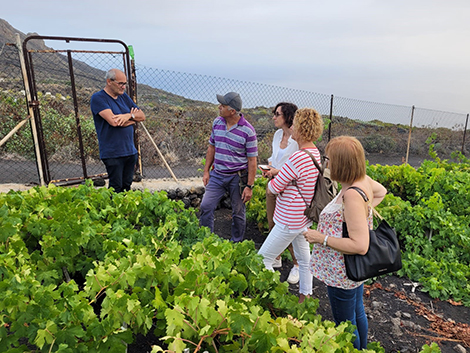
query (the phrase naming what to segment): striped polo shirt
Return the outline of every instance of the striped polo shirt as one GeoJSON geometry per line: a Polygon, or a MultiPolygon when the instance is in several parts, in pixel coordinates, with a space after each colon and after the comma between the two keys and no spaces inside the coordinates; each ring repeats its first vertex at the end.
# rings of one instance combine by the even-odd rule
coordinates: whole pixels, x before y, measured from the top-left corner
{"type": "Polygon", "coordinates": [[[248,157],[258,157],[257,140],[256,133],[254,128],[241,114],[239,121],[227,131],[226,120],[219,116],[213,121],[212,132],[208,142],[215,147],[214,167],[215,171],[224,174],[233,173],[247,168],[248,162],[248,157]]]}
{"type": "MultiPolygon", "coordinates": [[[[281,225],[287,225],[291,229],[301,229],[313,223],[303,214],[306,208],[306,203],[310,204],[314,194],[318,174],[318,170],[315,166],[310,156],[305,152],[299,150],[292,154],[274,179],[269,182],[268,187],[274,194],[278,194],[276,201],[274,216],[274,223],[281,225]],[[291,184],[292,180],[296,180],[298,188],[301,190],[301,196],[296,186],[291,184]]],[[[316,147],[307,149],[316,159],[319,164],[321,160],[319,150],[316,147]]]]}

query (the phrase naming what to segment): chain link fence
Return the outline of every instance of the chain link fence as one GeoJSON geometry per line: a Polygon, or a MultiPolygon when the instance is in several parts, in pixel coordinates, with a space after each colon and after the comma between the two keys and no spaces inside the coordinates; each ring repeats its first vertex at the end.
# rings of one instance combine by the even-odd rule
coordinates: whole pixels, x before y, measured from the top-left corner
{"type": "MultiPolygon", "coordinates": [[[[259,161],[265,163],[271,154],[271,143],[275,128],[272,121],[272,109],[278,102],[285,101],[295,102],[299,106],[313,106],[323,114],[328,114],[330,97],[326,95],[250,82],[245,82],[215,77],[161,70],[136,65],[136,74],[139,84],[137,95],[139,106],[146,111],[147,119],[145,124],[153,133],[153,137],[170,166],[175,169],[175,174],[184,177],[200,175],[207,148],[212,122],[218,114],[216,95],[234,91],[240,93],[243,101],[243,114],[254,127],[258,137],[259,161]]],[[[161,176],[148,167],[158,162],[158,154],[148,141],[141,139],[144,176],[152,178],[161,176]]]]}
{"type": "Polygon", "coordinates": [[[18,50],[14,45],[0,44],[0,60],[2,64],[0,72],[0,179],[0,183],[10,183],[38,181],[38,173],[36,165],[34,162],[34,146],[28,118],[28,113],[25,96],[24,86],[18,54],[18,50]]]}
{"type": "MultiPolygon", "coordinates": [[[[242,111],[257,131],[259,146],[259,161],[264,164],[271,153],[271,141],[275,130],[272,120],[272,109],[278,102],[285,101],[292,102],[300,107],[313,107],[319,111],[327,121],[331,120],[330,129],[325,129],[322,140],[316,144],[323,150],[329,138],[341,135],[355,136],[362,142],[371,163],[392,164],[401,164],[408,159],[410,164],[418,167],[424,159],[429,158],[429,144],[434,143],[434,149],[441,158],[450,158],[453,151],[465,151],[464,132],[467,115],[404,106],[370,102],[263,84],[239,81],[215,77],[162,70],[137,65],[136,73],[138,82],[157,89],[157,92],[138,92],[139,104],[152,106],[154,110],[149,110],[147,125],[158,122],[161,128],[153,129],[155,139],[165,148],[165,154],[172,163],[197,164],[204,158],[212,121],[217,115],[217,106],[216,95],[232,91],[240,92],[244,107],[242,111]],[[180,133],[189,138],[191,145],[183,145],[180,133]]],[[[153,152],[149,146],[143,150],[153,152]]]]}
{"type": "Polygon", "coordinates": [[[81,160],[79,135],[81,139],[86,160],[85,167],[87,176],[106,173],[105,167],[99,159],[98,143],[89,104],[91,95],[95,92],[103,88],[104,72],[91,66],[105,62],[112,67],[122,67],[122,56],[96,53],[85,53],[77,52],[71,53],[73,64],[73,83],[70,77],[70,71],[66,52],[53,51],[51,52],[31,52],[31,61],[34,65],[35,83],[38,94],[37,98],[40,108],[41,122],[44,139],[45,151],[47,156],[50,174],[52,180],[68,179],[83,175],[83,165],[81,160]],[[76,103],[72,98],[75,92],[76,103]]]}
{"type": "MultiPolygon", "coordinates": [[[[272,109],[279,101],[293,102],[300,107],[312,107],[319,111],[330,124],[317,144],[322,151],[330,138],[345,134],[357,137],[363,144],[370,162],[384,164],[401,164],[408,158],[411,165],[418,166],[428,156],[429,142],[434,143],[434,149],[441,158],[451,158],[452,152],[469,150],[464,134],[468,115],[403,106],[363,101],[295,89],[209,76],[163,70],[135,65],[137,103],[147,116],[145,125],[155,143],[139,127],[137,136],[140,146],[143,177],[150,179],[169,178],[170,174],[157,150],[159,150],[178,179],[201,176],[212,122],[218,114],[216,95],[234,91],[240,93],[244,106],[242,112],[256,129],[259,143],[259,163],[265,163],[270,155],[272,138],[275,130],[272,120],[272,109]]],[[[104,173],[105,169],[99,158],[98,144],[89,105],[91,95],[105,86],[105,70],[115,67],[123,68],[122,54],[109,52],[72,52],[50,50],[32,52],[45,144],[52,179],[73,178],[81,173],[76,115],[77,110],[88,174],[104,173]],[[65,54],[73,57],[74,83],[70,79],[65,54]],[[73,83],[76,91],[77,105],[71,99],[73,83]]],[[[38,179],[33,142],[28,122],[12,134],[12,129],[28,117],[17,47],[0,43],[0,102],[0,140],[12,135],[0,147],[0,183],[37,183],[38,179]]]]}

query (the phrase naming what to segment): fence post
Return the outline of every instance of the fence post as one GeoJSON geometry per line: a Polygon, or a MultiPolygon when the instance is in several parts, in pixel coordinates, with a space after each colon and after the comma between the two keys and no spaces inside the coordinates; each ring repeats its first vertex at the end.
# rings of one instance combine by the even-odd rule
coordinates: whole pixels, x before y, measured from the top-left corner
{"type": "MultiPolygon", "coordinates": [[[[134,53],[132,45],[128,45],[131,60],[130,61],[131,68],[130,77],[131,78],[130,87],[133,101],[137,104],[137,84],[135,64],[134,53]]],[[[134,124],[134,139],[135,143],[138,153],[138,161],[136,165],[136,169],[135,173],[141,178],[143,177],[143,169],[142,162],[141,147],[139,139],[138,124],[134,124]]]]}
{"type": "Polygon", "coordinates": [[[329,117],[330,121],[328,128],[328,143],[331,139],[331,127],[332,123],[333,109],[334,96],[332,93],[330,103],[330,113],[329,117]]]}
{"type": "Polygon", "coordinates": [[[415,107],[413,104],[412,108],[410,124],[409,130],[409,134],[407,148],[405,164],[408,164],[409,156],[409,152],[411,140],[411,135],[413,123],[413,119],[415,108],[415,107]]]}
{"type": "Polygon", "coordinates": [[[72,94],[74,105],[74,111],[78,138],[80,153],[83,175],[86,180],[88,177],[84,152],[84,148],[81,127],[81,123],[79,113],[77,94],[76,89],[75,80],[71,50],[67,50],[67,58],[70,78],[71,82],[71,86],[72,94]]]}
{"type": "MultiPolygon", "coordinates": [[[[32,132],[34,144],[37,166],[41,185],[45,185],[40,149],[38,140],[36,123],[33,110],[30,104],[27,104],[28,108],[29,116],[31,117],[30,121],[32,128],[32,132]]],[[[18,50],[20,63],[24,84],[27,102],[32,102],[31,92],[28,79],[26,72],[26,67],[23,52],[20,35],[16,32],[16,45],[18,50]]]]}
{"type": "Polygon", "coordinates": [[[461,151],[464,156],[465,154],[465,143],[467,127],[468,124],[469,114],[467,114],[463,137],[462,147],[461,151]]]}

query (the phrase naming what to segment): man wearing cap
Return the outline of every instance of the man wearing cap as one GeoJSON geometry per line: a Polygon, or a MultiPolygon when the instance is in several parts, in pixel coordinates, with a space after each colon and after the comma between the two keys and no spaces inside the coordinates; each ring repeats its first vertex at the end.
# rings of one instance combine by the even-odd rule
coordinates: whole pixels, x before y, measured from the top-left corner
{"type": "Polygon", "coordinates": [[[208,148],[204,170],[203,181],[206,190],[200,206],[200,225],[209,227],[212,232],[214,228],[214,212],[223,195],[228,191],[230,195],[232,210],[232,218],[231,241],[238,242],[243,240],[246,226],[245,209],[245,203],[251,199],[256,172],[258,151],[256,133],[254,127],[241,115],[242,101],[240,95],[234,92],[230,92],[225,95],[217,95],[217,99],[220,104],[218,108],[221,115],[214,120],[208,148]]]}

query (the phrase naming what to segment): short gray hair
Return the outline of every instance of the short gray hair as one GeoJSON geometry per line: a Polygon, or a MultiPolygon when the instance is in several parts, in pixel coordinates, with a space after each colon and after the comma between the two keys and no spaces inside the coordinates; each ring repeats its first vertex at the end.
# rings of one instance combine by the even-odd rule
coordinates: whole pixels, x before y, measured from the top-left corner
{"type": "Polygon", "coordinates": [[[106,73],[105,78],[106,80],[110,79],[111,80],[115,80],[116,78],[116,69],[111,69],[106,73]]]}

